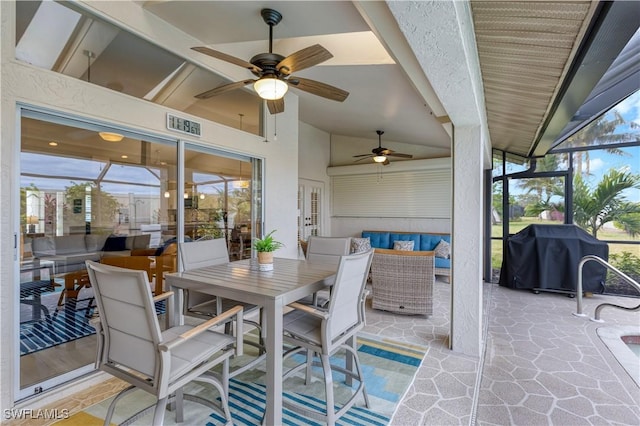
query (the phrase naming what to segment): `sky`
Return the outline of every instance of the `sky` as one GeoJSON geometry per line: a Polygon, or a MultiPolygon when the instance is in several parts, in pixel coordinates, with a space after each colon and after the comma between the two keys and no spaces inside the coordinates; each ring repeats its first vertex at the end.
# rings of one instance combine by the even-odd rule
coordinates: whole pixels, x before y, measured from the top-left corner
{"type": "MultiPolygon", "coordinates": [[[[640,146],[624,148],[624,150],[630,156],[622,156],[609,153],[603,150],[598,150],[590,151],[590,170],[593,175],[590,181],[595,182],[599,181],[605,173],[612,169],[627,169],[632,173],[637,175],[640,174],[640,146]]],[[[640,137],[640,91],[638,91],[617,105],[616,109],[628,123],[635,123],[638,127],[635,131],[639,139],[640,137]]],[[[640,188],[624,191],[628,201],[640,202],[640,188]]]]}

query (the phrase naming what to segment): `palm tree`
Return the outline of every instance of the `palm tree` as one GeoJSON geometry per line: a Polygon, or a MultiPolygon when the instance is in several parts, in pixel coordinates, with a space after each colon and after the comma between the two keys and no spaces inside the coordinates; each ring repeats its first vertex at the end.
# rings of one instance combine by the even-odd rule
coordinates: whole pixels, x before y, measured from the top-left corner
{"type": "Polygon", "coordinates": [[[630,188],[640,188],[640,175],[635,175],[626,171],[620,171],[612,169],[598,183],[592,191],[579,173],[575,176],[573,201],[574,207],[574,222],[597,238],[597,232],[605,224],[609,222],[616,222],[628,233],[632,236],[640,234],[640,203],[634,203],[628,202],[622,192],[630,188]]]}
{"type": "MultiPolygon", "coordinates": [[[[518,187],[523,190],[527,195],[528,200],[525,204],[525,216],[536,216],[547,210],[552,211],[564,211],[564,206],[563,202],[552,202],[552,199],[559,196],[563,201],[564,197],[564,188],[563,179],[559,177],[539,177],[522,179],[518,183],[518,187]]],[[[535,172],[549,172],[559,170],[564,159],[564,154],[549,154],[544,157],[536,159],[535,172]]]]}
{"type": "MultiPolygon", "coordinates": [[[[628,154],[617,148],[606,148],[607,145],[631,141],[636,137],[636,132],[627,132],[615,131],[627,125],[629,129],[635,129],[639,126],[633,121],[627,122],[619,112],[614,109],[601,116],[567,139],[566,144],[573,147],[603,146],[605,150],[611,154],[623,156],[628,154]]],[[[585,174],[590,175],[589,150],[583,150],[574,152],[574,171],[576,175],[585,174]]]]}

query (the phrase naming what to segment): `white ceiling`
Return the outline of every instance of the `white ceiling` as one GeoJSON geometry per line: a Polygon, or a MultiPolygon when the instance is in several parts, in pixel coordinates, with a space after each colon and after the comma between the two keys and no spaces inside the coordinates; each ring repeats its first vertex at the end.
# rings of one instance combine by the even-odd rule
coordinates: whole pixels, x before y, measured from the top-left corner
{"type": "MultiPolygon", "coordinates": [[[[296,1],[274,2],[246,1],[232,2],[166,1],[161,2],[149,1],[144,4],[144,8],[190,35],[202,41],[202,45],[215,49],[247,61],[255,54],[268,51],[269,28],[260,15],[261,8],[267,7],[278,10],[284,17],[274,29],[274,52],[286,56],[302,48],[319,43],[335,56],[326,63],[295,73],[301,77],[313,79],[336,86],[349,92],[349,96],[342,104],[293,89],[299,97],[299,117],[301,121],[333,134],[370,139],[377,143],[376,129],[385,130],[384,145],[392,149],[395,142],[449,149],[450,136],[412,85],[402,68],[394,62],[350,1],[320,1],[316,2],[296,1]]],[[[248,70],[206,57],[203,61],[232,81],[253,77],[248,70]]]]}
{"type": "MultiPolygon", "coordinates": [[[[299,96],[299,120],[337,136],[345,153],[343,161],[350,164],[352,152],[366,153],[377,145],[376,129],[384,130],[383,146],[419,158],[440,157],[450,152],[451,129],[447,113],[431,85],[426,70],[440,58],[432,58],[433,50],[423,39],[431,29],[424,21],[437,7],[446,3],[416,2],[322,1],[133,1],[136,10],[139,6],[206,46],[248,62],[255,54],[268,52],[269,29],[259,12],[266,7],[278,10],[284,17],[274,29],[274,52],[285,56],[319,42],[335,56],[329,61],[295,73],[298,77],[321,81],[348,91],[350,95],[342,104],[295,89],[291,90],[299,96]]],[[[478,55],[491,146],[521,156],[544,155],[561,134],[567,134],[567,123],[578,129],[583,116],[600,113],[640,86],[640,63],[633,53],[626,55],[612,79],[601,78],[638,29],[640,10],[633,1],[593,2],[588,0],[524,2],[473,0],[469,3],[478,55]],[[607,82],[604,88],[591,92],[600,80],[607,82]],[[578,111],[586,100],[593,104],[578,111]],[[615,93],[608,89],[617,85],[615,93]]],[[[16,54],[19,59],[118,91],[259,134],[260,101],[250,86],[200,101],[194,95],[221,85],[254,77],[247,69],[185,48],[185,52],[171,52],[94,17],[69,10],[77,3],[17,2],[16,54]],[[88,65],[87,50],[94,54],[88,65]]]]}
{"type": "MultiPolygon", "coordinates": [[[[260,10],[265,7],[278,10],[283,16],[283,21],[274,28],[274,52],[286,55],[315,43],[321,43],[336,56],[322,65],[299,72],[301,77],[316,79],[349,91],[351,95],[341,104],[296,91],[300,98],[300,120],[333,134],[375,139],[375,129],[383,129],[390,149],[395,142],[438,148],[436,156],[450,147],[450,132],[442,106],[425,78],[416,78],[415,72],[407,66],[400,50],[420,47],[420,42],[375,40],[368,24],[402,27],[386,6],[378,9],[386,11],[374,19],[367,15],[368,2],[330,1],[168,1],[144,1],[143,7],[167,22],[201,41],[204,45],[248,61],[254,54],[268,51],[268,28],[260,16],[260,10]],[[382,44],[395,50],[385,53],[382,44]],[[402,58],[395,65],[392,58],[402,58]]],[[[640,9],[632,1],[597,2],[589,0],[519,1],[471,0],[470,4],[481,71],[489,131],[493,147],[522,156],[543,155],[553,146],[567,124],[576,118],[581,105],[638,28],[640,9]]],[[[252,76],[247,70],[208,57],[205,62],[233,82],[252,76]]],[[[429,7],[420,2],[405,2],[404,9],[415,14],[429,7]]],[[[618,93],[599,108],[610,108],[632,90],[625,87],[626,93],[618,93]]],[[[413,29],[416,35],[428,30],[418,21],[413,29]]],[[[624,70],[638,70],[638,61],[629,61],[624,70]]],[[[639,81],[631,85],[637,90],[639,81]]],[[[376,32],[377,37],[387,36],[376,32]]]]}

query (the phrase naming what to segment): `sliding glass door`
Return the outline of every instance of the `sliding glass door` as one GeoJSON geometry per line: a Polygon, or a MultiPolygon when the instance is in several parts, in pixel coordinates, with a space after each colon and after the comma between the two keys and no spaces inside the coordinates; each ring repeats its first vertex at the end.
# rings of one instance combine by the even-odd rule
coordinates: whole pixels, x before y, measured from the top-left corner
{"type": "Polygon", "coordinates": [[[100,261],[104,257],[130,256],[136,249],[153,249],[161,244],[162,234],[175,226],[175,215],[171,217],[167,199],[163,196],[171,177],[177,174],[177,140],[165,140],[107,129],[91,124],[24,110],[21,118],[19,258],[19,297],[16,301],[20,319],[16,335],[19,345],[19,398],[36,394],[81,374],[92,371],[96,353],[96,342],[93,328],[88,321],[94,313],[95,304],[84,266],[85,259],[100,261]]]}
{"type": "Polygon", "coordinates": [[[92,290],[85,269],[85,260],[91,260],[122,266],[144,264],[155,293],[166,290],[165,273],[177,270],[176,242],[213,238],[226,238],[231,261],[251,257],[251,238],[260,233],[262,217],[261,188],[262,162],[258,159],[226,152],[195,144],[151,136],[25,109],[21,117],[19,193],[18,255],[15,263],[19,278],[14,284],[19,295],[14,302],[20,318],[15,331],[17,351],[19,383],[16,393],[18,400],[44,391],[93,370],[96,353],[95,331],[88,321],[96,313],[92,290]]]}
{"type": "Polygon", "coordinates": [[[261,185],[261,160],[194,145],[186,143],[185,150],[184,184],[182,191],[178,191],[175,195],[171,185],[169,190],[170,212],[177,207],[176,203],[182,200],[184,207],[184,229],[185,241],[218,238],[225,238],[231,260],[239,260],[251,257],[252,250],[251,246],[252,238],[259,234],[261,219],[261,197],[255,196],[261,185]]]}

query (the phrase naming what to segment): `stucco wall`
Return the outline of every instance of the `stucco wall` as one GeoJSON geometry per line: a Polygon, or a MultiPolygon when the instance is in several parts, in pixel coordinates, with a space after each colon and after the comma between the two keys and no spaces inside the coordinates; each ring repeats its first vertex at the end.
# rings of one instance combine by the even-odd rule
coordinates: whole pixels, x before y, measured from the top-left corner
{"type": "MultiPolygon", "coordinates": [[[[0,293],[0,339],[2,343],[0,355],[0,410],[14,405],[14,376],[17,369],[16,345],[17,321],[17,295],[13,283],[17,282],[18,266],[14,237],[18,231],[19,193],[18,189],[19,121],[17,115],[18,104],[23,104],[91,120],[95,120],[175,139],[182,137],[166,129],[166,112],[185,114],[69,77],[14,60],[15,6],[12,2],[0,2],[2,24],[1,35],[1,104],[0,193],[0,202],[4,207],[0,220],[0,282],[2,286],[0,293]]],[[[277,140],[267,134],[268,143],[264,138],[194,117],[202,123],[202,137],[190,141],[264,159],[265,229],[278,229],[278,238],[287,246],[277,254],[283,257],[297,257],[297,162],[290,160],[298,158],[298,100],[296,95],[289,93],[286,98],[287,112],[278,115],[278,133],[277,140]]],[[[153,33],[160,43],[176,35],[163,32],[162,27],[153,27],[153,33]]],[[[275,128],[272,116],[267,116],[269,129],[275,128]]],[[[150,24],[139,16],[145,27],[150,24]]]]}

